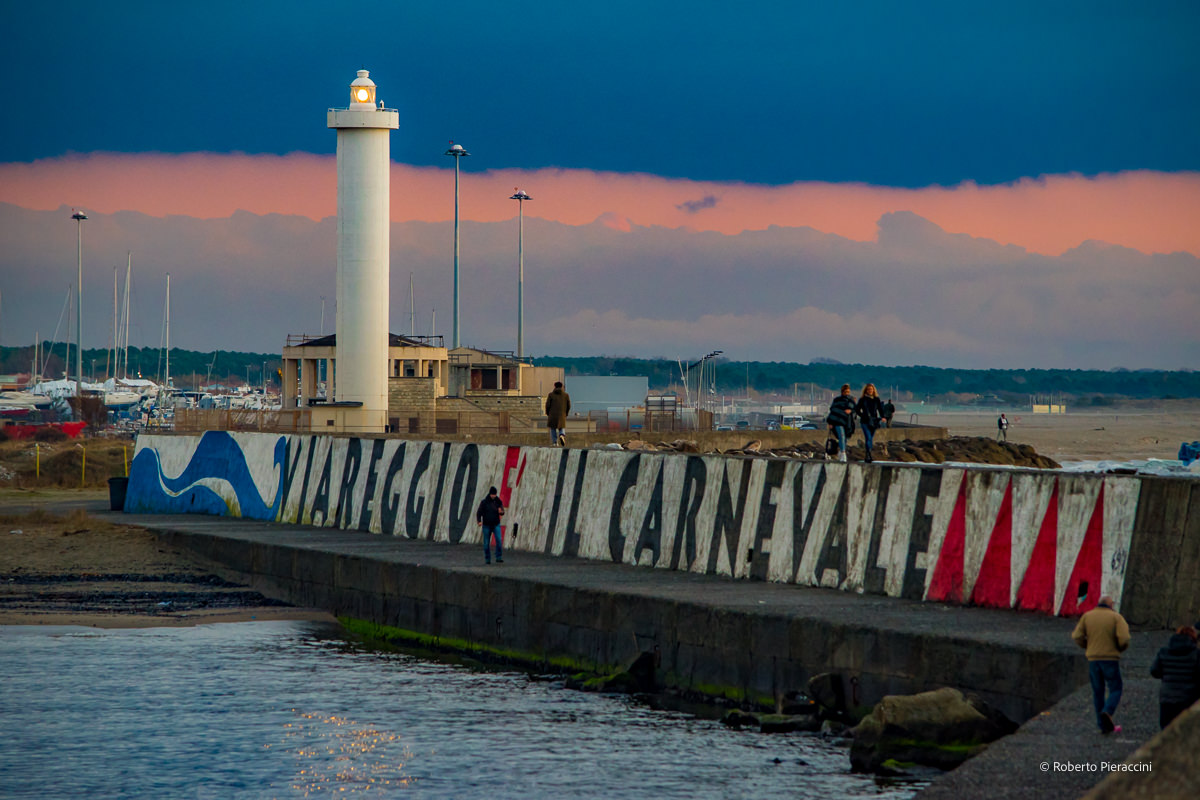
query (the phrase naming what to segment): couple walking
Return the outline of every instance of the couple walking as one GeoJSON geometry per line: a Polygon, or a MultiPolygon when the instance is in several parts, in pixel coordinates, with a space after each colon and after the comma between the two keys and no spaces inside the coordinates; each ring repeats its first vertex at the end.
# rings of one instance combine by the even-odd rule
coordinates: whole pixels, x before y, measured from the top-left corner
{"type": "Polygon", "coordinates": [[[856,423],[856,417],[860,421],[865,442],[865,462],[872,462],[873,439],[875,430],[879,428],[884,420],[891,418],[885,411],[885,407],[878,395],[874,384],[869,383],[864,386],[861,397],[857,401],[853,398],[850,384],[845,384],[841,387],[840,394],[833,400],[826,421],[832,434],[837,440],[837,459],[846,462],[847,438],[854,434],[856,423]]]}

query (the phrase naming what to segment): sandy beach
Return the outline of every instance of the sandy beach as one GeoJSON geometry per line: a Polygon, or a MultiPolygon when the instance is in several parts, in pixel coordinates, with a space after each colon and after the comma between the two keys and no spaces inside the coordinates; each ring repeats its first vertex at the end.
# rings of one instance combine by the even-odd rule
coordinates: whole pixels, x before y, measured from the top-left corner
{"type": "MultiPolygon", "coordinates": [[[[60,514],[42,510],[15,514],[2,509],[3,503],[21,499],[8,492],[0,501],[0,625],[32,624],[101,627],[176,627],[219,622],[292,619],[333,619],[325,612],[297,608],[268,599],[256,592],[222,580],[188,554],[162,544],[154,534],[132,526],[114,525],[88,516],[81,509],[60,514]]],[[[62,492],[63,499],[69,503],[84,493],[62,492]]]]}
{"type": "MultiPolygon", "coordinates": [[[[1056,415],[1030,413],[1026,411],[1005,411],[1011,423],[1008,435],[1010,441],[1031,445],[1039,453],[1060,462],[1075,461],[1158,459],[1175,459],[1181,443],[1200,440],[1200,408],[1192,403],[1180,403],[1177,408],[1166,411],[1115,410],[1104,412],[1074,412],[1056,415]]],[[[997,436],[997,413],[955,413],[917,414],[917,421],[922,424],[946,427],[953,436],[997,436]]]]}

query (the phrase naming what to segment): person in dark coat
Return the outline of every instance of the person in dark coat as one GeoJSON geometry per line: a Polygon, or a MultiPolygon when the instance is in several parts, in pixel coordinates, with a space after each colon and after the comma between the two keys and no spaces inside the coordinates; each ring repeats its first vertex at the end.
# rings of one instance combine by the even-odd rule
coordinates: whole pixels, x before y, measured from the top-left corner
{"type": "Polygon", "coordinates": [[[826,421],[830,429],[836,436],[838,444],[838,460],[845,462],[846,458],[847,436],[852,433],[854,424],[853,419],[855,404],[849,384],[844,384],[841,388],[840,393],[832,402],[826,421]]]}
{"type": "Polygon", "coordinates": [[[555,382],[554,388],[548,395],[545,402],[545,408],[552,445],[565,446],[566,442],[565,435],[565,423],[571,407],[569,394],[565,392],[562,382],[555,382]]]}
{"type": "Polygon", "coordinates": [[[892,423],[895,411],[895,406],[889,398],[883,405],[883,416],[886,427],[890,429],[892,427],[892,423]]]}
{"type": "Polygon", "coordinates": [[[864,386],[862,394],[854,408],[854,412],[860,420],[864,438],[866,454],[865,461],[869,463],[873,461],[873,438],[875,430],[879,428],[884,415],[884,408],[882,402],[879,398],[874,384],[869,383],[864,386]]]}
{"type": "Polygon", "coordinates": [[[1162,681],[1159,694],[1160,716],[1160,728],[1165,728],[1181,713],[1200,699],[1200,651],[1197,647],[1197,630],[1191,626],[1177,628],[1165,647],[1161,648],[1155,658],[1150,670],[1152,676],[1162,681]]]}
{"type": "Polygon", "coordinates": [[[491,564],[491,540],[495,539],[496,560],[498,564],[503,562],[503,553],[502,534],[500,528],[501,519],[505,512],[503,501],[499,498],[497,488],[493,486],[489,488],[488,494],[480,503],[477,509],[477,521],[481,528],[484,549],[485,563],[491,564]]]}

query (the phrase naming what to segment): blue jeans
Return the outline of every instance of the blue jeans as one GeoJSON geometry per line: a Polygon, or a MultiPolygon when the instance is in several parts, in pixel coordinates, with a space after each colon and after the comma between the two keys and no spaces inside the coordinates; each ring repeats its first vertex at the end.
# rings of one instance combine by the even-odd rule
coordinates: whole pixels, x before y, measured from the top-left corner
{"type": "Polygon", "coordinates": [[[502,537],[499,524],[495,525],[482,524],[482,530],[485,562],[490,563],[491,559],[491,541],[494,536],[495,541],[496,557],[499,562],[503,559],[502,542],[502,537]]]}
{"type": "Polygon", "coordinates": [[[565,428],[556,428],[552,427],[548,430],[550,431],[551,444],[554,445],[558,444],[559,437],[565,435],[565,428]]]}
{"type": "Polygon", "coordinates": [[[870,457],[873,446],[873,442],[874,428],[864,423],[862,426],[862,430],[865,442],[865,447],[867,452],[867,456],[870,457]]]}
{"type": "Polygon", "coordinates": [[[846,431],[845,427],[838,425],[834,425],[833,427],[839,446],[839,453],[846,453],[846,431]]]}
{"type": "Polygon", "coordinates": [[[1101,713],[1113,714],[1117,708],[1123,692],[1123,683],[1120,671],[1119,661],[1113,660],[1094,660],[1089,662],[1089,678],[1093,692],[1093,697],[1097,723],[1103,729],[1100,720],[1101,713]],[[1105,697],[1105,687],[1106,683],[1108,690],[1107,701],[1105,697]]]}

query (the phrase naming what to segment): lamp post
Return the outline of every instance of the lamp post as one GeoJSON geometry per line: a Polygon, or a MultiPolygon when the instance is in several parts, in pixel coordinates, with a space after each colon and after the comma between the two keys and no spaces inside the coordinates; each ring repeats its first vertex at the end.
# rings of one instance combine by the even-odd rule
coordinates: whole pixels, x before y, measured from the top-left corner
{"type": "Polygon", "coordinates": [[[462,146],[451,142],[451,146],[444,154],[455,158],[454,236],[453,291],[453,312],[452,349],[460,346],[459,298],[460,278],[459,191],[459,166],[461,157],[470,155],[462,146]]]}
{"type": "MultiPolygon", "coordinates": [[[[77,366],[76,397],[81,404],[82,398],[82,348],[81,344],[82,316],[82,221],[87,220],[87,216],[81,212],[76,212],[71,216],[77,223],[78,280],[77,287],[77,366]]],[[[82,404],[79,409],[82,413],[82,404]]]]}
{"type": "Polygon", "coordinates": [[[518,293],[518,317],[517,340],[517,359],[523,358],[523,202],[532,199],[524,190],[516,189],[514,194],[509,198],[519,201],[519,244],[518,248],[519,260],[518,293]]]}

